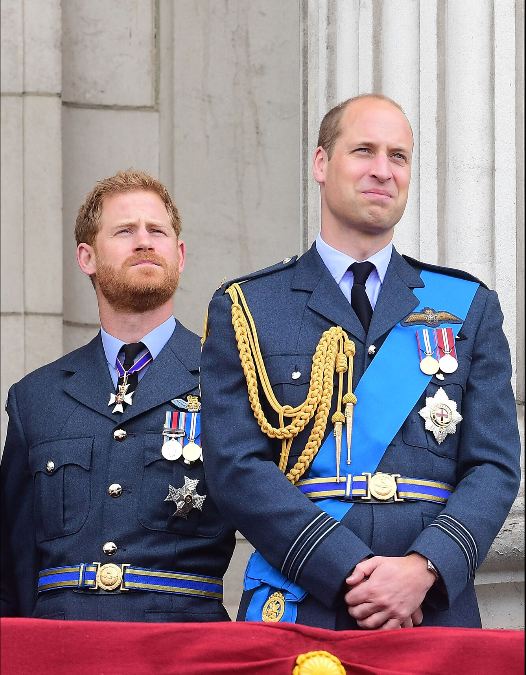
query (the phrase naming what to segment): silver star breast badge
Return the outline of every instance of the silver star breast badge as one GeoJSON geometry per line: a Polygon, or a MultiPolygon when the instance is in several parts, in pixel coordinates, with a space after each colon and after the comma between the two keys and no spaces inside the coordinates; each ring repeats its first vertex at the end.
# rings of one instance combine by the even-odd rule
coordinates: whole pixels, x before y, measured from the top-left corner
{"type": "Polygon", "coordinates": [[[164,501],[171,501],[175,503],[177,508],[172,516],[180,517],[187,519],[189,511],[193,508],[198,508],[201,512],[206,495],[198,495],[196,489],[199,479],[189,479],[186,475],[184,478],[184,486],[177,488],[169,485],[169,493],[164,501]]]}
{"type": "Polygon", "coordinates": [[[463,418],[457,411],[457,406],[456,402],[449,399],[441,386],[433,397],[426,397],[426,406],[419,411],[419,415],[425,420],[425,429],[432,432],[438,444],[441,444],[449,434],[455,433],[457,424],[461,422],[463,418]]]}

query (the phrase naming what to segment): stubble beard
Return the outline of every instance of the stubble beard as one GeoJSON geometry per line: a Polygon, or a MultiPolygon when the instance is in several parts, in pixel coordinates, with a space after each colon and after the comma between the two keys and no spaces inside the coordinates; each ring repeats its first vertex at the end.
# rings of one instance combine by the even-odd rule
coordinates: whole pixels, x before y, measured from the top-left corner
{"type": "Polygon", "coordinates": [[[116,311],[128,313],[141,313],[154,310],[168,302],[173,296],[178,286],[179,280],[179,268],[178,263],[170,264],[162,257],[153,253],[143,253],[138,256],[131,256],[118,268],[101,261],[97,261],[96,283],[100,291],[111,307],[116,311]],[[132,266],[139,260],[151,260],[160,266],[132,266]]]}

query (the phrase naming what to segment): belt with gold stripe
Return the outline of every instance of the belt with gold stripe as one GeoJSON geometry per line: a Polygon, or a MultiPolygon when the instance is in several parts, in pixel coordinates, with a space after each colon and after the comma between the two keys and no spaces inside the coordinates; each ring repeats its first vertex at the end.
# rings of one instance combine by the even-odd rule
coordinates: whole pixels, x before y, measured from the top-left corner
{"type": "Polygon", "coordinates": [[[340,477],[340,482],[334,477],[306,479],[298,481],[297,486],[309,499],[337,498],[343,501],[359,503],[382,503],[412,501],[426,501],[445,504],[454,489],[450,484],[431,480],[403,477],[398,474],[390,474],[382,472],[370,473],[365,472],[357,475],[350,474],[340,477]]]}
{"type": "Polygon", "coordinates": [[[203,597],[222,600],[223,580],[215,577],[168,571],[147,569],[126,564],[119,565],[111,563],[102,564],[95,562],[64,567],[50,568],[43,570],[39,573],[38,592],[67,588],[77,588],[93,590],[101,589],[105,591],[128,591],[133,590],[162,592],[203,597]]]}

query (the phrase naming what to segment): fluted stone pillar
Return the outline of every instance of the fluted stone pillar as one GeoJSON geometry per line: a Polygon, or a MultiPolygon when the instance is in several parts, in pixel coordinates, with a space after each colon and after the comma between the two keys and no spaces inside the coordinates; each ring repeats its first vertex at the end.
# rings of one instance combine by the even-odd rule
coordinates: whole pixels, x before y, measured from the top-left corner
{"type": "MultiPolygon", "coordinates": [[[[524,361],[523,256],[522,201],[523,159],[517,150],[523,137],[522,106],[524,87],[521,67],[523,16],[523,3],[509,0],[302,0],[302,178],[302,247],[313,241],[319,229],[320,211],[319,188],[312,176],[311,165],[321,118],[333,105],[358,94],[375,91],[391,97],[403,107],[412,126],[415,142],[412,181],[406,212],[396,228],[394,242],[399,250],[424,261],[467,270],[498,291],[505,317],[504,328],[511,348],[514,385],[521,427],[524,419],[524,361]]],[[[477,577],[477,588],[486,627],[523,627],[524,482],[513,508],[477,577]]]]}
{"type": "MultiPolygon", "coordinates": [[[[2,311],[1,334],[2,366],[1,397],[3,403],[10,385],[28,372],[62,355],[62,237],[60,225],[62,214],[61,97],[61,0],[5,0],[1,7],[2,52],[1,105],[1,151],[2,155],[1,192],[2,229],[1,234],[1,305],[2,311]]],[[[6,417],[2,410],[2,439],[5,434],[6,417]]]]}

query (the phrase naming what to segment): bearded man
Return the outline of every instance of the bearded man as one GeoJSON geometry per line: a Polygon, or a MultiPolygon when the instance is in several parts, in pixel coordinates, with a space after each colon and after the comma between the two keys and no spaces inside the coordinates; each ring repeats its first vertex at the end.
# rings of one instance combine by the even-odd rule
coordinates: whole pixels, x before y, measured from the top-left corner
{"type": "Polygon", "coordinates": [[[145,173],[129,170],[97,183],[79,210],[75,229],[78,265],[92,280],[97,298],[102,330],[89,344],[26,376],[10,389],[7,405],[9,424],[2,464],[2,615],[57,619],[161,622],[182,621],[196,622],[229,620],[222,603],[222,578],[234,549],[234,531],[226,524],[208,493],[203,475],[198,388],[200,340],[173,317],[173,298],[185,260],[185,245],[179,238],[181,223],[178,211],[165,186],[145,173]]]}

